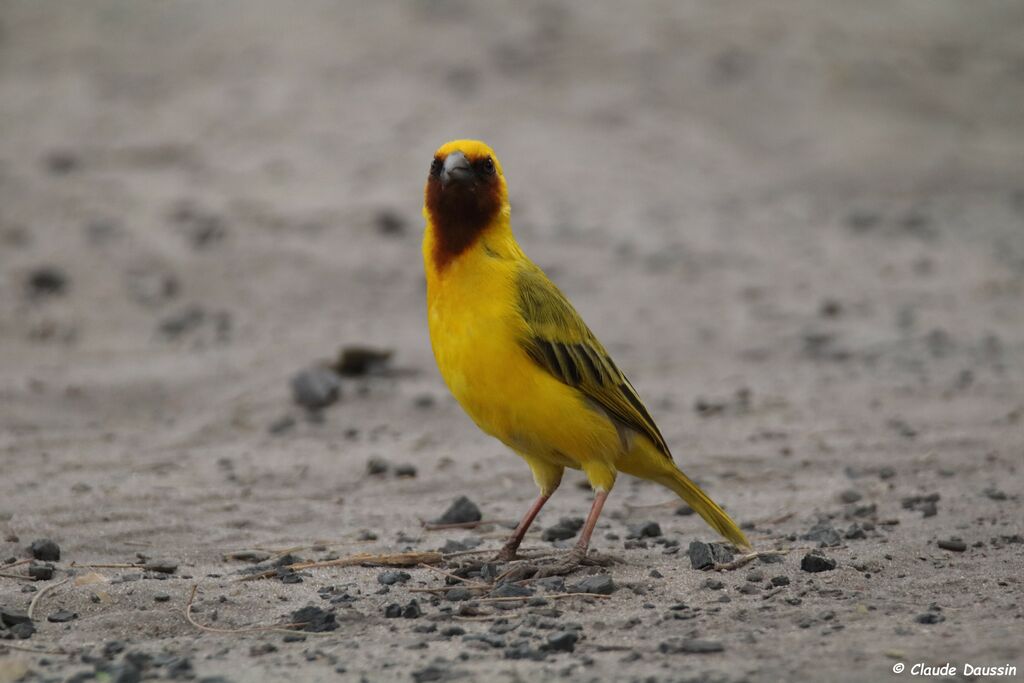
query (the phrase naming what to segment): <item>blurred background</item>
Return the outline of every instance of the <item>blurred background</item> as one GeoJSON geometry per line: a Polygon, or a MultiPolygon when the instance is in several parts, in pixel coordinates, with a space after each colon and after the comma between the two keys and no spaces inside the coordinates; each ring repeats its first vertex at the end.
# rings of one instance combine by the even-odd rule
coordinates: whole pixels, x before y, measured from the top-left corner
{"type": "MultiPolygon", "coordinates": [[[[27,1],[3,0],[0,13],[0,521],[10,534],[57,533],[82,557],[116,557],[124,540],[144,535],[198,562],[213,560],[224,547],[409,525],[470,487],[494,503],[487,516],[515,517],[534,492],[525,466],[475,430],[449,398],[433,365],[426,328],[420,243],[422,187],[434,149],[453,137],[480,137],[497,149],[510,184],[514,228],[525,250],[564,289],[646,398],[681,462],[744,520],[830,501],[853,467],[895,466],[909,488],[954,486],[936,470],[969,472],[980,489],[1019,466],[1024,365],[1024,3],[929,0],[874,1],[498,2],[27,1]],[[315,412],[294,406],[290,378],[349,344],[392,351],[387,373],[342,381],[338,402],[315,412]],[[419,476],[367,484],[365,461],[377,457],[415,464],[419,476]]],[[[552,510],[582,514],[588,493],[572,490],[552,510]]],[[[651,490],[623,486],[622,500],[650,501],[651,490]]]]}
{"type": "MultiPolygon", "coordinates": [[[[834,572],[883,608],[861,623],[827,598],[808,599],[807,610],[839,609],[845,636],[798,650],[791,612],[750,610],[751,622],[710,616],[716,634],[751,628],[742,645],[778,680],[852,675],[884,637],[911,651],[1009,656],[1020,640],[1013,613],[987,604],[986,581],[1020,572],[1020,558],[993,545],[990,563],[958,565],[956,578],[974,570],[974,592],[942,575],[946,557],[921,562],[937,535],[982,539],[1018,528],[1024,406],[1024,4],[1018,0],[534,2],[349,2],[0,0],[0,557],[23,556],[29,539],[54,538],[68,561],[133,562],[138,552],[173,557],[198,577],[221,575],[225,553],[244,547],[290,548],[323,538],[377,551],[440,545],[420,527],[460,494],[471,494],[487,519],[516,519],[535,492],[526,467],[464,417],[437,376],[427,336],[420,248],[422,188],[435,147],[454,137],[479,137],[493,145],[506,168],[518,241],[575,303],[641,392],[683,466],[765,545],[794,539],[820,515],[883,524],[853,551],[913,578],[892,584],[891,573],[834,572]],[[963,629],[940,643],[886,605],[936,595],[989,626],[963,629]],[[369,366],[294,378],[353,344],[385,353],[369,366]],[[900,497],[941,495],[939,514],[923,520],[900,497]]],[[[195,634],[173,609],[148,609],[156,582],[138,582],[101,605],[69,591],[66,606],[82,614],[72,629],[44,633],[64,645],[138,636],[193,652],[195,634]]],[[[667,495],[626,480],[616,487],[598,533],[600,547],[622,550],[616,535],[635,513],[657,519],[680,539],[711,538],[699,520],[649,510],[667,495]]],[[[316,601],[312,586],[264,585],[232,593],[236,624],[280,617],[260,590],[316,601]]],[[[696,591],[699,576],[660,550],[633,551],[614,579],[645,583],[651,565],[696,591]]],[[[589,490],[566,484],[545,510],[544,523],[587,510],[589,490]]],[[[351,654],[351,670],[381,671],[376,649],[351,654]]],[[[633,603],[625,612],[590,611],[581,620],[647,615],[633,603]]],[[[369,594],[379,589],[373,571],[345,573],[369,594]]],[[[0,598],[20,605],[19,584],[5,579],[0,598]]],[[[404,648],[385,654],[410,666],[422,655],[404,648]]],[[[714,666],[743,672],[733,649],[714,666]]],[[[622,654],[594,654],[612,673],[622,654]]],[[[378,628],[381,641],[406,638],[378,628]]]]}

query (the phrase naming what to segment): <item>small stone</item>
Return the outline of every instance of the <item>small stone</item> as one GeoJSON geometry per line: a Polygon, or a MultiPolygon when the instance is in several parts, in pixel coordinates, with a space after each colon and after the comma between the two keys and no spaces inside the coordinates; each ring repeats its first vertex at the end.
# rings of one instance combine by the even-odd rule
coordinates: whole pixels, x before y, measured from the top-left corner
{"type": "Polygon", "coordinates": [[[178,563],[172,560],[163,560],[157,559],[155,560],[150,560],[145,563],[144,568],[146,571],[164,574],[173,574],[177,571],[178,563]]]}
{"type": "Polygon", "coordinates": [[[55,567],[51,564],[40,564],[32,563],[27,570],[30,577],[38,581],[47,581],[53,579],[55,567]]]}
{"type": "Polygon", "coordinates": [[[47,621],[54,623],[65,623],[78,618],[78,614],[67,610],[59,610],[47,616],[47,621]]]}
{"type": "Polygon", "coordinates": [[[161,593],[154,595],[154,601],[160,603],[170,602],[171,595],[164,593],[161,593]]]}
{"type": "Polygon", "coordinates": [[[261,643],[263,644],[254,645],[250,648],[249,653],[251,657],[256,657],[275,652],[278,650],[277,646],[271,643],[261,643]]]}
{"type": "Polygon", "coordinates": [[[451,677],[451,672],[447,669],[437,665],[431,665],[423,669],[412,672],[413,683],[432,683],[445,680],[451,677]]]}
{"type": "Polygon", "coordinates": [[[449,507],[441,517],[434,521],[435,524],[460,524],[480,521],[483,518],[481,512],[477,505],[465,496],[459,496],[449,507]]]}
{"type": "Polygon", "coordinates": [[[610,595],[617,589],[611,576],[606,574],[600,574],[585,578],[569,588],[569,592],[586,593],[592,593],[604,595],[610,595]]]}
{"type": "Polygon", "coordinates": [[[59,545],[51,539],[39,539],[32,542],[29,548],[30,552],[35,559],[48,562],[55,562],[60,560],[61,553],[59,545]]]}
{"type": "Polygon", "coordinates": [[[771,577],[770,581],[773,586],[778,587],[789,585],[790,581],[789,577],[783,575],[771,577]]]}
{"type": "Polygon", "coordinates": [[[411,575],[408,572],[388,570],[380,573],[377,577],[377,581],[382,585],[393,585],[397,583],[405,583],[411,579],[411,575]]]}
{"type": "Polygon", "coordinates": [[[545,648],[551,651],[566,652],[573,652],[579,639],[579,634],[574,631],[561,631],[549,634],[546,640],[545,648]]]}
{"type": "Polygon", "coordinates": [[[397,603],[391,603],[385,606],[384,613],[385,618],[401,618],[403,610],[402,606],[397,603]]]}
{"type": "Polygon", "coordinates": [[[751,583],[745,583],[737,589],[740,593],[749,595],[758,593],[762,590],[760,588],[757,584],[751,583]]]}
{"type": "Polygon", "coordinates": [[[689,505],[683,504],[675,509],[675,515],[680,516],[690,516],[696,513],[689,505]]]}
{"type": "Polygon", "coordinates": [[[651,578],[655,578],[657,579],[664,578],[664,575],[656,569],[652,569],[651,571],[650,569],[649,575],[651,578]]]}
{"type": "Polygon", "coordinates": [[[843,503],[850,504],[858,502],[862,499],[862,494],[854,489],[847,489],[839,493],[839,500],[843,503]]]}
{"type": "Polygon", "coordinates": [[[946,620],[943,615],[930,612],[920,614],[915,617],[915,622],[928,625],[940,623],[946,620]]]}
{"type": "Polygon", "coordinates": [[[384,371],[387,367],[393,354],[392,351],[359,346],[351,346],[343,348],[340,352],[338,360],[332,369],[344,377],[360,376],[384,371]]]}
{"type": "Polygon", "coordinates": [[[29,621],[29,622],[18,623],[9,628],[9,632],[17,639],[29,639],[36,631],[33,623],[29,621]]]}
{"type": "Polygon", "coordinates": [[[35,298],[55,296],[61,295],[66,291],[68,283],[67,277],[61,269],[51,266],[40,266],[29,272],[26,283],[26,289],[29,296],[35,298]]]}
{"type": "Polygon", "coordinates": [[[844,535],[845,538],[849,540],[854,540],[865,539],[867,536],[865,529],[858,524],[854,523],[847,530],[844,535]]]}
{"type": "Polygon", "coordinates": [[[662,531],[659,524],[653,521],[649,521],[630,526],[627,537],[636,539],[643,538],[653,538],[662,536],[662,531]]]}
{"type": "Polygon", "coordinates": [[[519,585],[512,583],[502,583],[490,592],[490,597],[525,597],[533,595],[534,591],[528,587],[519,585]]]}
{"type": "Polygon", "coordinates": [[[713,567],[716,564],[730,562],[733,558],[733,554],[724,545],[717,543],[706,543],[698,541],[692,541],[689,546],[688,551],[691,563],[693,569],[701,570],[713,567]]]}
{"type": "Polygon", "coordinates": [[[721,580],[708,578],[710,579],[705,580],[702,586],[711,590],[720,590],[724,588],[725,584],[721,580]]]}
{"type": "Polygon", "coordinates": [[[331,369],[319,366],[315,366],[301,371],[294,375],[291,380],[291,385],[293,400],[299,405],[308,410],[314,411],[323,409],[339,400],[341,393],[341,381],[339,376],[331,369]]]}
{"type": "Polygon", "coordinates": [[[406,619],[416,619],[423,615],[417,600],[413,599],[402,609],[401,616],[406,619]]]}
{"type": "Polygon", "coordinates": [[[4,607],[0,607],[0,624],[10,627],[24,623],[30,623],[31,621],[25,611],[4,607]]]}
{"type": "Polygon", "coordinates": [[[384,475],[390,470],[390,463],[384,458],[377,456],[372,456],[367,460],[366,471],[369,476],[379,476],[384,475]]]}
{"type": "Polygon", "coordinates": [[[393,209],[381,209],[375,216],[374,221],[379,234],[390,236],[398,236],[404,234],[407,222],[404,217],[393,209]]]}
{"type": "Polygon", "coordinates": [[[472,599],[473,593],[468,588],[461,586],[457,586],[445,592],[446,593],[445,598],[447,601],[454,602],[466,601],[472,599]]]}
{"type": "Polygon", "coordinates": [[[268,427],[268,432],[273,435],[278,435],[283,434],[295,427],[296,421],[294,417],[290,415],[284,415],[271,423],[268,427]]]}
{"type": "Polygon", "coordinates": [[[952,539],[943,539],[938,541],[937,544],[939,548],[955,552],[962,552],[966,551],[967,547],[966,543],[959,539],[954,538],[952,539]]]}
{"type": "Polygon", "coordinates": [[[984,490],[983,494],[990,499],[996,501],[1004,501],[1008,499],[1007,494],[1003,491],[993,487],[991,487],[984,490]]]}
{"type": "Polygon", "coordinates": [[[318,633],[336,630],[338,626],[335,613],[315,606],[307,606],[293,612],[287,617],[289,623],[302,625],[297,627],[301,631],[318,633]]]}
{"type": "Polygon", "coordinates": [[[834,570],[837,566],[837,562],[820,554],[808,553],[801,559],[801,570],[808,572],[815,573],[834,570]]]}
{"type": "Polygon", "coordinates": [[[417,475],[417,470],[415,466],[410,464],[402,464],[396,466],[394,472],[395,476],[402,478],[415,478],[417,475]]]}
{"type": "Polygon", "coordinates": [[[748,582],[757,583],[764,581],[764,575],[762,571],[756,570],[752,570],[746,575],[746,579],[748,582]]]}
{"type": "Polygon", "coordinates": [[[576,518],[562,517],[556,525],[544,529],[542,536],[542,540],[552,542],[550,541],[566,540],[575,537],[578,532],[582,527],[584,522],[583,518],[576,518]]]}
{"type": "Polygon", "coordinates": [[[879,478],[886,480],[890,479],[896,476],[896,472],[895,468],[888,466],[884,466],[879,469],[878,474],[879,478]]]}
{"type": "Polygon", "coordinates": [[[660,652],[667,654],[704,654],[715,653],[724,651],[724,646],[721,642],[701,639],[688,639],[679,641],[670,641],[659,644],[658,648],[660,652]]]}
{"type": "Polygon", "coordinates": [[[840,534],[826,521],[823,520],[816,523],[807,533],[802,536],[803,539],[818,543],[819,547],[832,547],[840,545],[842,540],[840,534]]]}

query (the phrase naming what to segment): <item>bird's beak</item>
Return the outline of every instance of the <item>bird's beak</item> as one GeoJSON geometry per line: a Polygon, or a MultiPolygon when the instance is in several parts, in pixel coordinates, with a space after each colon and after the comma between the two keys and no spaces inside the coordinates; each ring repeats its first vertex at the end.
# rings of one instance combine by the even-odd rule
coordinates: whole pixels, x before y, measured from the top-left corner
{"type": "Polygon", "coordinates": [[[473,172],[469,161],[462,152],[456,151],[449,154],[445,159],[441,174],[441,178],[442,188],[453,182],[461,182],[469,179],[473,177],[473,172]]]}

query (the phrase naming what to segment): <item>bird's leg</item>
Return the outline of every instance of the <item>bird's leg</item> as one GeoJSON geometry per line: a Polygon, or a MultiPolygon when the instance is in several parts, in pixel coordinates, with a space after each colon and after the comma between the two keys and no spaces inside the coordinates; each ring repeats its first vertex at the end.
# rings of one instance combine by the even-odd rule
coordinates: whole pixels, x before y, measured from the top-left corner
{"type": "Polygon", "coordinates": [[[517,551],[525,535],[540,511],[551,495],[542,492],[535,500],[525,514],[510,537],[496,556],[493,561],[507,562],[515,559],[517,551]]]}
{"type": "Polygon", "coordinates": [[[591,537],[609,492],[604,490],[598,490],[586,521],[577,542],[573,548],[563,560],[553,566],[542,568],[538,573],[537,577],[555,576],[567,574],[579,567],[586,559],[591,537]]]}

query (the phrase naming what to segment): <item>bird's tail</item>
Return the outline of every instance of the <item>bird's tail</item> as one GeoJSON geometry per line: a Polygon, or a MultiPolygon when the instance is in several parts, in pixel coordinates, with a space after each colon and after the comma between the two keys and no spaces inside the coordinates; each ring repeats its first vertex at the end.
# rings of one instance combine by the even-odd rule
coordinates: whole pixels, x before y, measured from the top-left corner
{"type": "Polygon", "coordinates": [[[671,489],[702,517],[707,523],[725,538],[743,550],[752,550],[752,546],[738,526],[721,507],[717,504],[690,479],[682,472],[674,467],[671,472],[663,477],[659,478],[659,482],[671,489]]]}

